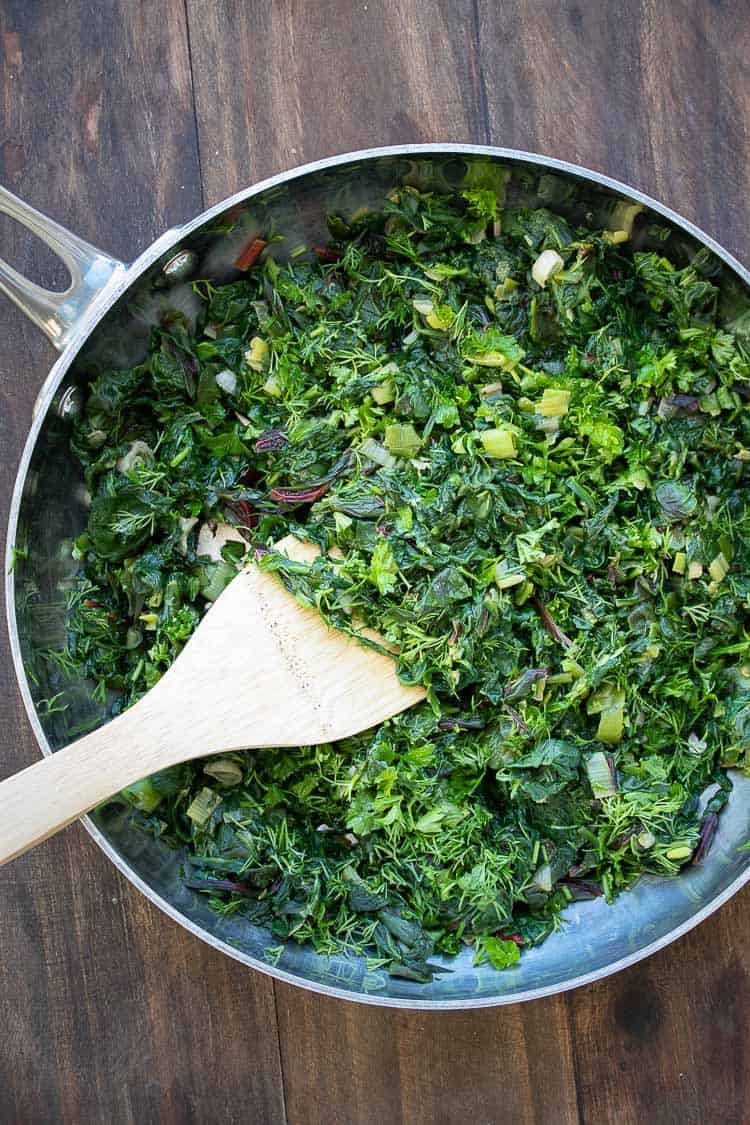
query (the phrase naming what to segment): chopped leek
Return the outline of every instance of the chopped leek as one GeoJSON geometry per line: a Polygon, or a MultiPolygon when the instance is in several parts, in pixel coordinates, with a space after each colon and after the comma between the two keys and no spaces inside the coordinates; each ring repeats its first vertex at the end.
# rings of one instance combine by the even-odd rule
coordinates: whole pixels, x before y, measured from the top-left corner
{"type": "Polygon", "coordinates": [[[560,255],[554,250],[549,249],[543,251],[536,260],[532,266],[531,272],[534,280],[543,288],[545,287],[547,282],[564,268],[564,261],[560,255]]]}

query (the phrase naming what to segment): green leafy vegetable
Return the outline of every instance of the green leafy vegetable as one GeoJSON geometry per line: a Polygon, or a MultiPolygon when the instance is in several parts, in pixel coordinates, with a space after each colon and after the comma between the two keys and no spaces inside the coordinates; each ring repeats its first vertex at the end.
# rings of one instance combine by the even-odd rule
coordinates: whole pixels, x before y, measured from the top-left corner
{"type": "Polygon", "coordinates": [[[520,961],[520,950],[518,944],[514,941],[487,936],[477,939],[477,953],[475,957],[475,964],[487,960],[495,969],[502,970],[507,968],[520,961]]]}
{"type": "Polygon", "coordinates": [[[117,711],[139,697],[162,676],[251,546],[297,595],[342,630],[376,628],[395,652],[401,678],[426,685],[428,698],[420,707],[345,743],[197,761],[133,786],[123,795],[143,828],[186,850],[186,884],[209,896],[212,908],[269,928],[274,947],[294,937],[325,953],[354,948],[407,980],[428,981],[437,970],[431,958],[473,944],[477,961],[503,970],[556,927],[570,899],[616,894],[644,872],[669,875],[706,854],[731,787],[724,767],[747,767],[750,754],[750,434],[747,305],[736,291],[720,294],[705,263],[630,248],[639,208],[619,202],[602,230],[576,226],[570,184],[544,173],[534,209],[505,201],[507,171],[488,161],[470,165],[462,193],[452,194],[418,161],[409,180],[375,211],[330,216],[333,243],[281,265],[265,254],[227,285],[196,284],[202,309],[194,332],[177,313],[154,330],[148,358],[136,368],[98,373],[72,436],[92,500],[88,529],[74,544],[81,571],[69,598],[68,646],[49,658],[56,675],[86,676],[117,711]],[[312,563],[293,563],[266,548],[289,532],[314,540],[323,553],[312,563]]]}

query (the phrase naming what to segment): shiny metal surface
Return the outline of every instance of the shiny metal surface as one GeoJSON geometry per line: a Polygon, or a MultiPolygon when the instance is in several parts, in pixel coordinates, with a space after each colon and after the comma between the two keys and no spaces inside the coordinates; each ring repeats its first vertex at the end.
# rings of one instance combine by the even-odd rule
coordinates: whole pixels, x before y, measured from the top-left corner
{"type": "Polygon", "coordinates": [[[70,274],[70,285],[66,290],[59,292],[50,291],[29,281],[0,258],[0,288],[47,336],[60,351],[65,348],[72,333],[84,318],[90,315],[110,282],[125,273],[126,267],[34,209],[0,185],[0,211],[20,223],[41,239],[62,259],[70,274]]]}
{"type": "MultiPolygon", "coordinates": [[[[49,715],[41,702],[59,689],[54,666],[43,654],[64,639],[64,592],[75,570],[68,545],[85,523],[85,498],[78,469],[68,450],[68,428],[87,379],[100,368],[136,363],[146,348],[149,330],[164,306],[176,306],[190,316],[196,305],[189,283],[165,268],[176,258],[175,248],[197,255],[196,275],[220,281],[234,275],[230,265],[250,235],[273,224],[288,237],[276,248],[318,243],[325,237],[324,212],[377,204],[391,187],[406,180],[445,190],[460,186],[468,161],[497,160],[511,168],[510,194],[539,202],[540,177],[550,172],[575,182],[592,217],[615,196],[641,202],[659,224],[671,226],[687,254],[701,244],[714,255],[721,284],[750,287],[750,274],[710,238],[669,209],[620,183],[562,162],[510,150],[460,145],[425,145],[373,150],[331,158],[275,177],[221,203],[183,227],[166,233],[128,268],[87,245],[6,193],[0,194],[0,208],[16,207],[14,215],[61,254],[73,276],[66,302],[53,301],[0,262],[0,287],[64,350],[42,388],[16,482],[8,532],[7,605],[12,652],[26,708],[42,751],[48,754],[74,736],[77,725],[107,715],[84,682],[71,685],[68,711],[49,715]],[[231,232],[220,219],[228,213],[236,226],[231,232]],[[13,566],[14,546],[26,549],[13,566]]],[[[570,989],[626,967],[680,936],[710,914],[750,879],[750,853],[737,850],[750,835],[750,779],[736,775],[734,791],[707,860],[674,880],[645,878],[609,908],[601,899],[571,906],[563,930],[524,955],[519,966],[499,974],[487,965],[474,967],[468,949],[445,965],[452,970],[425,986],[369,971],[363,958],[321,957],[308,948],[288,945],[278,962],[266,954],[268,935],[238,918],[212,915],[202,897],[180,885],[178,854],[130,827],[120,807],[111,805],[84,823],[118,868],[155,903],[197,936],[242,962],[285,981],[331,995],[385,1005],[428,1009],[467,1008],[515,1002],[570,989]]]]}

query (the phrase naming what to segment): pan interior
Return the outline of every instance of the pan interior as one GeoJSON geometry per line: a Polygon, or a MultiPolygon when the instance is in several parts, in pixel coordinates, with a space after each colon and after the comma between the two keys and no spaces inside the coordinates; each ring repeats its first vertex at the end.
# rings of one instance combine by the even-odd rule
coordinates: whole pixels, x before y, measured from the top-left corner
{"type": "MultiPolygon", "coordinates": [[[[290,943],[278,960],[266,950],[276,944],[270,935],[237,916],[220,917],[211,911],[203,897],[181,884],[181,855],[132,826],[123,807],[114,802],[93,816],[106,848],[120,867],[187,927],[246,962],[314,989],[377,1002],[408,1006],[467,1006],[504,1002],[560,990],[638,956],[693,923],[749,872],[750,852],[737,850],[750,834],[750,780],[736,774],[734,791],[707,859],[675,879],[645,878],[609,907],[600,899],[570,906],[564,928],[524,955],[518,966],[503,972],[473,964],[469,949],[445,964],[449,970],[426,985],[388,977],[383,971],[369,971],[364,958],[325,957],[290,943]]],[[[15,612],[25,677],[48,747],[54,750],[107,717],[107,705],[94,699],[90,682],[70,682],[49,654],[65,642],[65,595],[76,569],[70,542],[86,525],[86,498],[78,465],[69,450],[69,429],[88,380],[103,369],[134,364],[145,353],[150,329],[165,308],[176,307],[191,316],[197,303],[188,278],[167,284],[164,267],[175,255],[174,248],[151,265],[123,295],[92,334],[67,371],[42,422],[24,482],[15,546],[15,612]],[[63,690],[67,708],[61,712],[49,703],[63,690]]],[[[389,190],[402,182],[437,191],[460,190],[472,161],[498,160],[509,168],[508,199],[546,207],[590,223],[622,193],[582,175],[505,155],[445,151],[364,156],[287,178],[208,219],[183,238],[179,246],[197,256],[193,275],[220,283],[238,276],[231,265],[252,231],[278,230],[286,237],[273,248],[279,259],[299,244],[315,245],[326,240],[325,215],[330,211],[350,213],[363,206],[378,207],[389,190]]],[[[702,244],[670,214],[652,212],[653,221],[671,228],[669,255],[687,260],[702,244]]],[[[716,255],[714,268],[722,286],[736,289],[744,285],[736,271],[716,255]]]]}

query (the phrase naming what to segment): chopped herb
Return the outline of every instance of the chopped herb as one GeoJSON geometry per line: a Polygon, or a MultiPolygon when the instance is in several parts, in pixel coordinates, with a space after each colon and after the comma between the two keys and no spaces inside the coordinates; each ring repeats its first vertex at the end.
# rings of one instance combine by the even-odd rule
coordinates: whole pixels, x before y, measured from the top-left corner
{"type": "MultiPolygon", "coordinates": [[[[235,260],[240,278],[222,286],[196,282],[202,308],[194,330],[177,312],[154,330],[148,358],[135,367],[94,376],[72,438],[92,499],[88,530],[74,543],[81,570],[69,598],[68,649],[49,658],[60,674],[85,675],[124,708],[158,681],[249,551],[340,630],[377,629],[396,653],[399,675],[429,692],[421,706],[345,743],[195,761],[132,786],[123,794],[143,828],[186,850],[186,883],[208,897],[211,907],[268,928],[276,957],[288,939],[310,942],[322,954],[352,948],[407,980],[428,981],[437,970],[431,958],[474,944],[476,962],[505,969],[554,929],[570,900],[619,893],[643,873],[671,875],[707,854],[731,786],[724,767],[747,768],[750,755],[750,360],[746,314],[735,302],[722,321],[723,298],[702,261],[672,260],[663,239],[656,254],[632,235],[641,207],[621,200],[594,230],[547,210],[505,205],[505,170],[473,165],[461,196],[399,188],[375,211],[329,216],[332,242],[278,264],[255,236],[235,260]],[[310,563],[291,562],[271,550],[289,532],[316,542],[322,553],[310,563]],[[699,796],[718,785],[719,793],[702,812],[699,796]]],[[[568,186],[545,173],[536,198],[572,213],[568,186]]],[[[65,706],[55,687],[44,704],[50,711],[65,706]]]]}

